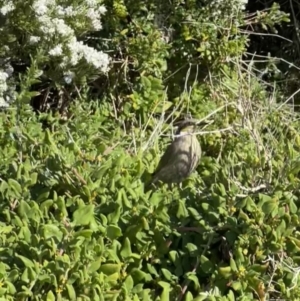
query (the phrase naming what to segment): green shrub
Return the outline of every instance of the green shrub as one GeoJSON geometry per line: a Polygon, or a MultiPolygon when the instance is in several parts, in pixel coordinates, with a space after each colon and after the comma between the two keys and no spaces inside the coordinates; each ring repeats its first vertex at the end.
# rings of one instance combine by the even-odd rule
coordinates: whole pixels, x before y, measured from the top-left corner
{"type": "MultiPolygon", "coordinates": [[[[300,124],[296,115],[285,106],[278,108],[274,103],[262,100],[265,96],[254,81],[251,88],[240,78],[238,88],[242,88],[244,96],[222,108],[214,109],[218,102],[223,102],[221,93],[206,103],[204,117],[215,111],[211,116],[215,122],[199,134],[204,154],[196,174],[184,182],[182,190],[175,188],[171,192],[164,188],[144,194],[143,174],[156,168],[159,152],[148,151],[148,134],[143,129],[121,130],[111,118],[103,116],[103,107],[93,103],[88,105],[76,103],[70,112],[74,117],[64,122],[44,114],[35,117],[25,106],[19,114],[13,107],[1,115],[1,180],[0,187],[1,221],[2,297],[6,300],[18,299],[29,300],[178,300],[184,296],[185,300],[251,300],[264,296],[297,299],[299,295],[298,286],[298,207],[298,174],[299,138],[296,130],[300,124]],[[48,126],[43,129],[40,121],[48,117],[48,126]]],[[[153,150],[163,149],[166,140],[161,136],[152,139],[153,150]]],[[[234,94],[237,90],[227,90],[226,95],[234,94]]],[[[191,98],[202,91],[194,89],[191,98]]],[[[222,85],[225,92],[226,77],[222,85]]],[[[217,92],[221,86],[212,89],[217,92]]]]}
{"type": "MultiPolygon", "coordinates": [[[[101,15],[105,11],[97,1],[71,1],[65,6],[82,9],[78,18],[58,17],[62,9],[49,0],[47,14],[51,14],[49,30],[67,27],[71,35],[42,35],[40,44],[29,44],[30,36],[37,36],[43,28],[38,13],[46,2],[34,1],[27,3],[15,1],[12,7],[2,5],[2,44],[11,37],[9,48],[3,46],[0,50],[3,58],[11,57],[3,68],[1,97],[5,97],[6,87],[18,87],[15,104],[0,112],[0,215],[1,229],[0,300],[264,300],[271,298],[299,299],[299,192],[299,119],[287,104],[277,104],[279,97],[275,92],[271,97],[262,82],[253,75],[252,62],[248,65],[241,58],[245,53],[248,37],[243,30],[245,26],[264,22],[271,27],[286,17],[278,8],[249,20],[245,15],[242,1],[172,1],[107,1],[103,2],[107,10],[102,22],[103,30],[92,34],[101,25],[86,17],[88,6],[95,7],[101,15]],[[169,138],[171,121],[189,110],[197,118],[211,121],[197,133],[203,149],[203,155],[197,171],[182,184],[182,189],[164,187],[144,194],[144,182],[156,166],[169,138]],[[72,41],[95,54],[96,48],[108,53],[112,59],[111,71],[94,81],[95,68],[87,66],[92,57],[83,57],[78,66],[67,51],[72,41]],[[44,113],[34,114],[28,104],[37,98],[40,102],[37,109],[54,106],[66,114],[44,113]],[[8,82],[9,64],[24,63],[27,68],[13,73],[8,82]],[[90,49],[75,40],[75,36],[89,40],[90,49]],[[64,52],[53,59],[61,43],[64,52]],[[62,77],[72,74],[70,82],[62,77]],[[92,81],[94,86],[85,84],[92,81]]],[[[103,62],[100,72],[107,72],[108,65],[103,62]]],[[[104,53],[96,52],[103,58],[109,58],[104,53]]]]}

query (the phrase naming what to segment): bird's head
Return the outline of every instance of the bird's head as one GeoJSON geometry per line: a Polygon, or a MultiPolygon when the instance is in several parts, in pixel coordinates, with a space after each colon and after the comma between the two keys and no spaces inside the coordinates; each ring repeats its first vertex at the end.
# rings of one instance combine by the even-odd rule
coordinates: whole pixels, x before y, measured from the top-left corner
{"type": "Polygon", "coordinates": [[[189,134],[194,132],[197,125],[195,121],[191,120],[183,120],[185,121],[181,121],[175,124],[177,127],[176,135],[185,134],[189,134]]]}

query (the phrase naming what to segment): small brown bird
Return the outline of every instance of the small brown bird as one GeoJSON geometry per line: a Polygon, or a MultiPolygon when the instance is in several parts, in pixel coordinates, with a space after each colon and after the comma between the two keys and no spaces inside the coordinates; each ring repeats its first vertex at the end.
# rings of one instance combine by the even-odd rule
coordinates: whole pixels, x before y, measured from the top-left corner
{"type": "Polygon", "coordinates": [[[195,121],[190,119],[191,120],[184,120],[179,123],[175,138],[167,148],[158,165],[156,171],[152,174],[152,178],[150,182],[147,186],[154,185],[159,182],[170,184],[175,183],[180,183],[192,173],[196,168],[199,162],[201,155],[201,148],[197,138],[194,134],[194,132],[196,125],[195,121]]]}

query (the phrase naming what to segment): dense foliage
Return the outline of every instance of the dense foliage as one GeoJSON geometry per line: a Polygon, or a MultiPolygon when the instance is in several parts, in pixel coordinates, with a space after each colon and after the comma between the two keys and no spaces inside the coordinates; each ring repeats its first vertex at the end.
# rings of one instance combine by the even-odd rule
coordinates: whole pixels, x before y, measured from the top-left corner
{"type": "Polygon", "coordinates": [[[274,66],[272,57],[264,57],[263,68],[256,55],[247,52],[256,42],[248,37],[257,28],[272,32],[290,20],[275,2],[266,10],[247,14],[245,1],[174,0],[170,1],[99,0],[0,1],[1,24],[0,117],[0,242],[0,300],[196,300],[264,300],[275,299],[300,300],[300,273],[299,190],[300,122],[284,86],[273,87],[274,69],[263,70],[266,66],[274,66]],[[188,112],[207,123],[197,133],[203,152],[197,171],[182,183],[182,187],[162,187],[145,193],[144,187],[171,137],[173,120],[188,112]],[[270,76],[268,81],[260,75],[265,73],[270,76]]]}

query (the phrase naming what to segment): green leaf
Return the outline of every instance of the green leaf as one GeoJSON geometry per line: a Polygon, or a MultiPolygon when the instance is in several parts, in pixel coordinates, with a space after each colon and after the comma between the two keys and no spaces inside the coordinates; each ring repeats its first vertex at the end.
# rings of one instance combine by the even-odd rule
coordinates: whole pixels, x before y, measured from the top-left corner
{"type": "Polygon", "coordinates": [[[112,225],[111,225],[107,227],[107,237],[112,240],[113,240],[121,236],[122,236],[122,232],[120,228],[116,226],[112,225]]]}
{"type": "Polygon", "coordinates": [[[25,266],[25,267],[29,267],[33,268],[34,267],[34,263],[32,261],[21,255],[15,254],[15,257],[19,258],[23,263],[25,266]]]}
{"type": "Polygon", "coordinates": [[[22,192],[22,188],[21,185],[17,181],[13,179],[9,179],[8,182],[8,184],[10,188],[11,189],[19,196],[20,196],[22,192]]]}
{"type": "Polygon", "coordinates": [[[194,298],[191,292],[189,291],[188,291],[185,296],[185,299],[183,300],[188,301],[193,301],[194,299],[194,298]]]}
{"type": "Polygon", "coordinates": [[[187,279],[191,280],[194,284],[195,285],[195,289],[198,290],[200,287],[199,280],[195,273],[194,272],[190,272],[186,274],[187,278],[187,279]]]}
{"type": "Polygon", "coordinates": [[[47,294],[47,298],[46,296],[47,301],[55,301],[56,300],[55,296],[52,291],[49,291],[47,294]]]}
{"type": "Polygon", "coordinates": [[[226,279],[230,278],[232,275],[232,271],[230,266],[226,266],[228,267],[219,267],[219,274],[226,279]]]}
{"type": "Polygon", "coordinates": [[[289,203],[289,207],[290,211],[292,214],[296,214],[298,209],[294,201],[292,200],[290,200],[289,203]]]}
{"type": "Polygon", "coordinates": [[[114,213],[110,213],[107,218],[109,222],[109,223],[116,224],[117,224],[120,218],[121,212],[121,206],[118,204],[116,204],[116,208],[117,207],[113,212],[114,213]]]}
{"type": "Polygon", "coordinates": [[[17,292],[16,288],[13,283],[9,282],[10,281],[5,281],[5,285],[7,288],[8,293],[12,295],[13,295],[17,292]]]}
{"type": "Polygon", "coordinates": [[[169,270],[162,268],[161,271],[164,276],[166,279],[166,280],[171,281],[172,281],[172,277],[173,277],[171,272],[169,270]]]}
{"type": "Polygon", "coordinates": [[[187,243],[185,247],[186,247],[190,254],[191,255],[195,256],[198,252],[198,247],[195,245],[191,243],[187,243]]]}
{"type": "Polygon", "coordinates": [[[25,201],[21,200],[18,207],[18,212],[20,216],[20,217],[25,218],[26,218],[32,215],[32,210],[28,203],[25,201]]]}
{"type": "Polygon", "coordinates": [[[88,225],[93,219],[94,221],[94,205],[90,204],[90,205],[83,206],[76,210],[73,215],[73,218],[75,225],[79,226],[80,225],[88,225]]]}
{"type": "Polygon", "coordinates": [[[211,273],[213,270],[214,265],[212,263],[208,258],[203,255],[201,255],[200,259],[201,265],[200,265],[202,270],[206,273],[211,273]]]}
{"type": "Polygon", "coordinates": [[[43,235],[45,239],[48,239],[54,237],[60,242],[62,240],[63,236],[63,234],[57,226],[53,224],[48,224],[44,225],[42,229],[43,229],[43,235]]]}
{"type": "Polygon", "coordinates": [[[94,233],[94,230],[86,229],[85,229],[74,233],[74,237],[78,237],[91,238],[93,233],[94,233]]]}
{"type": "Polygon", "coordinates": [[[158,277],[159,277],[159,274],[158,274],[156,269],[155,268],[152,264],[147,263],[147,269],[149,272],[150,273],[155,276],[158,277]]]}
{"type": "Polygon", "coordinates": [[[269,200],[263,203],[262,207],[262,211],[267,215],[271,214],[273,217],[278,211],[278,202],[276,200],[270,199],[272,200],[269,200]]]}
{"type": "Polygon", "coordinates": [[[132,253],[130,240],[126,237],[123,242],[122,248],[120,252],[120,254],[122,257],[126,259],[126,258],[130,257],[132,253]]]}
{"type": "Polygon", "coordinates": [[[35,185],[37,183],[38,173],[34,172],[30,174],[30,183],[31,185],[35,185]]]}
{"type": "Polygon", "coordinates": [[[21,276],[21,280],[26,283],[29,283],[30,282],[28,272],[28,268],[25,268],[25,269],[22,274],[21,276]]]}
{"type": "Polygon", "coordinates": [[[237,272],[238,270],[237,266],[233,258],[230,258],[230,267],[233,272],[237,272]]]}
{"type": "Polygon", "coordinates": [[[96,272],[100,267],[102,262],[102,260],[103,259],[99,258],[98,259],[92,262],[89,266],[89,272],[92,273],[96,272]]]}
{"type": "Polygon", "coordinates": [[[196,220],[201,220],[202,216],[199,214],[198,210],[194,209],[196,208],[188,207],[188,212],[189,210],[190,216],[191,216],[196,220]]]}
{"type": "Polygon", "coordinates": [[[231,287],[236,291],[240,291],[242,289],[242,285],[240,281],[234,281],[231,283],[231,287]]]}
{"type": "Polygon", "coordinates": [[[234,291],[230,290],[227,296],[228,300],[229,301],[235,301],[235,297],[233,292],[234,291]]]}
{"type": "Polygon", "coordinates": [[[184,218],[189,216],[188,210],[186,208],[184,202],[180,200],[179,202],[177,211],[176,216],[179,219],[184,218]]]}
{"type": "Polygon", "coordinates": [[[124,283],[125,286],[128,292],[129,294],[133,288],[134,284],[133,277],[132,279],[131,275],[128,275],[125,280],[124,283]]]}
{"type": "Polygon", "coordinates": [[[142,271],[142,270],[135,268],[131,271],[131,275],[134,280],[135,283],[143,282],[147,281],[151,281],[152,279],[151,275],[142,271]]]}
{"type": "Polygon", "coordinates": [[[48,215],[48,211],[49,209],[53,204],[54,203],[53,200],[49,199],[47,200],[46,200],[40,205],[40,209],[43,213],[44,211],[46,216],[48,215]]]}
{"type": "Polygon", "coordinates": [[[99,271],[104,273],[104,274],[108,276],[109,275],[111,275],[115,273],[119,273],[121,268],[121,264],[114,264],[106,263],[108,264],[103,264],[100,266],[100,270],[99,271]]]}
{"type": "Polygon", "coordinates": [[[74,286],[70,284],[66,284],[66,287],[68,292],[69,300],[74,301],[76,300],[76,293],[73,287],[74,286]]]}

